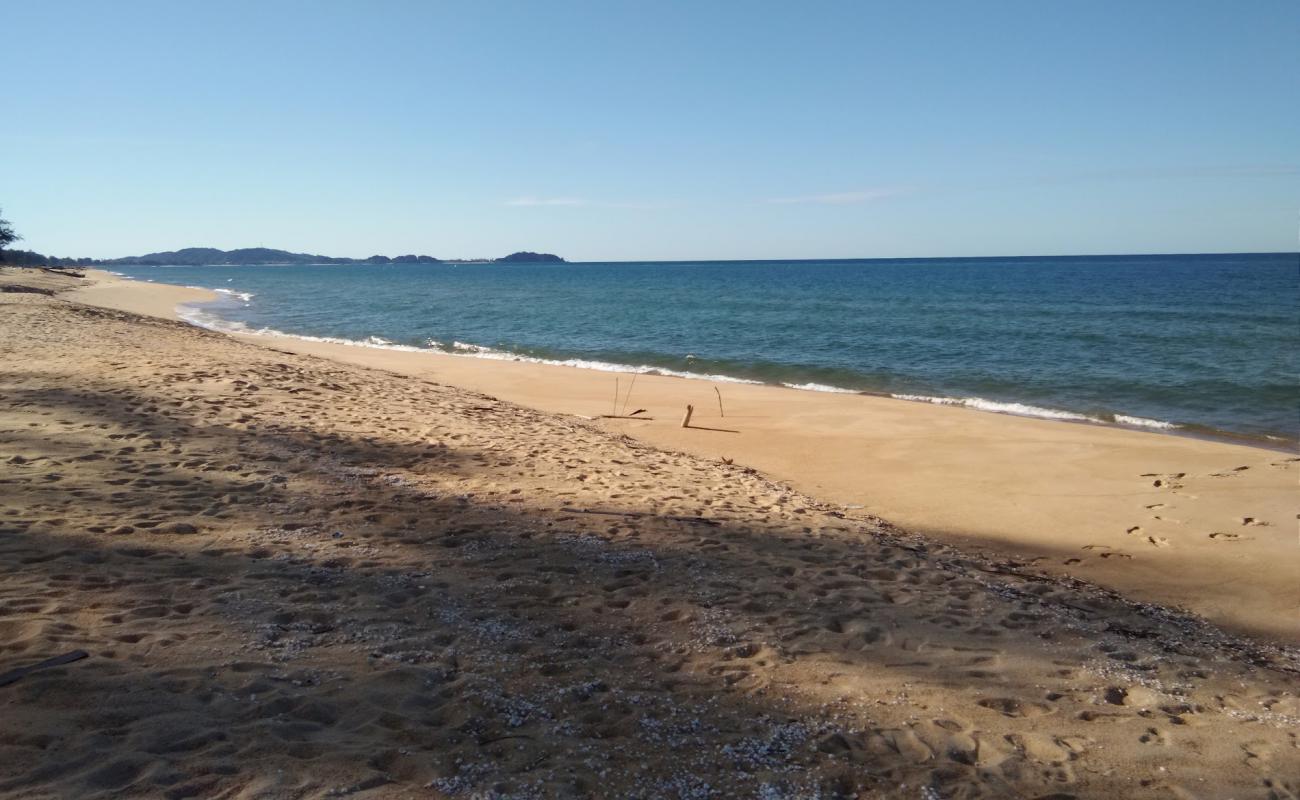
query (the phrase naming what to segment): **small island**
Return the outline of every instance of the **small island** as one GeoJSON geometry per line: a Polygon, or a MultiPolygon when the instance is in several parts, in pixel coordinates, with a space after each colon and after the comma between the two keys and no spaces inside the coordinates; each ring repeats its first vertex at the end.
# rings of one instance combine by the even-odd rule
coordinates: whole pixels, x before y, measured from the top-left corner
{"type": "Polygon", "coordinates": [[[567,263],[566,260],[553,254],[527,251],[520,251],[495,260],[498,263],[567,263]]]}

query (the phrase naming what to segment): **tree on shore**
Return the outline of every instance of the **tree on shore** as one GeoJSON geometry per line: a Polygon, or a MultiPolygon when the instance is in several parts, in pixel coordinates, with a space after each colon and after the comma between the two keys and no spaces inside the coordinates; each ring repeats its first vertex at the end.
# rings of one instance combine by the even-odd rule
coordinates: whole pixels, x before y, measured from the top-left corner
{"type": "MultiPolygon", "coordinates": [[[[0,216],[0,250],[3,250],[16,241],[20,240],[22,237],[13,231],[12,224],[0,216]]],[[[3,213],[1,208],[0,213],[3,213]]]]}

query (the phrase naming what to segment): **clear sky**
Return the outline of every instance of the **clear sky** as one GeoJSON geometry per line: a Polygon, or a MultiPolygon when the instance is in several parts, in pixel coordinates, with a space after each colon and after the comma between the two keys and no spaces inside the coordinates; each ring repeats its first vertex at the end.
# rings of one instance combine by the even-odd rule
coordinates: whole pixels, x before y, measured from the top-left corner
{"type": "Polygon", "coordinates": [[[498,256],[521,248],[554,252],[574,260],[870,257],[1296,250],[1300,191],[1300,1],[1064,2],[584,2],[281,1],[235,2],[0,0],[0,206],[32,250],[58,255],[114,257],[186,246],[263,246],[343,256],[422,253],[443,257],[498,256]]]}

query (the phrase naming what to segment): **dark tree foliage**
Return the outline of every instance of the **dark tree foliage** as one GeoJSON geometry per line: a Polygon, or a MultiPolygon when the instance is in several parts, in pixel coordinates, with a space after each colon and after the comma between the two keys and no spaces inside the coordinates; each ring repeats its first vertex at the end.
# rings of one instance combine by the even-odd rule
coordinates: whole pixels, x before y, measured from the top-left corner
{"type": "Polygon", "coordinates": [[[0,264],[29,267],[54,267],[73,266],[88,263],[92,259],[60,258],[47,256],[31,251],[5,249],[10,245],[23,238],[13,230],[9,221],[0,217],[0,264]]]}
{"type": "Polygon", "coordinates": [[[21,250],[0,250],[0,264],[11,266],[36,267],[54,267],[87,266],[96,263],[95,259],[85,258],[60,257],[48,256],[31,251],[21,250]]]}
{"type": "MultiPolygon", "coordinates": [[[[21,236],[15,233],[10,222],[0,217],[0,251],[6,248],[12,243],[21,239],[21,236]]],[[[3,213],[1,208],[0,213],[3,213]]]]}

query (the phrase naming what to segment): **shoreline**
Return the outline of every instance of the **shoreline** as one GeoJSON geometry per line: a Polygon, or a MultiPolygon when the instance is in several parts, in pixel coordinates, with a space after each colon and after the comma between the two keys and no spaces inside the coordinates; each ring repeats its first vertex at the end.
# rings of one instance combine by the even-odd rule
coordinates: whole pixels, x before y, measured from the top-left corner
{"type": "Polygon", "coordinates": [[[1296,453],[1299,442],[1268,434],[1252,434],[1226,430],[1190,423],[1177,423],[1133,417],[1137,422],[1108,421],[1079,412],[1033,406],[1011,401],[994,401],[976,397],[906,395],[879,391],[850,389],[826,385],[775,383],[731,376],[676,372],[663,368],[646,365],[603,363],[600,367],[581,365],[493,350],[484,346],[453,344],[466,348],[464,352],[397,344],[389,341],[373,342],[291,333],[275,330],[238,330],[218,324],[208,324],[181,309],[203,312],[202,306],[236,297],[248,300],[242,293],[229,290],[141,281],[113,271],[90,268],[85,273],[101,273],[107,280],[150,285],[163,289],[158,300],[177,302],[170,310],[159,307],[152,299],[128,300],[129,291],[117,299],[104,298],[105,303],[130,303],[132,307],[111,306],[179,321],[221,334],[239,337],[255,337],[267,341],[286,340],[421,355],[513,363],[537,364],[541,366],[585,370],[619,377],[643,376],[739,386],[757,386],[803,392],[860,396],[907,403],[949,407],[977,413],[1165,436],[1182,437],[1198,441],[1247,447],[1291,455],[1296,453]],[[1045,413],[1033,413],[980,407],[971,401],[1009,407],[1021,406],[1045,413]]]}
{"type": "MultiPolygon", "coordinates": [[[[237,298],[246,302],[253,296],[229,289],[186,286],[182,288],[217,294],[185,301],[167,315],[202,328],[229,335],[255,335],[273,339],[285,339],[387,351],[532,364],[557,367],[574,367],[615,376],[649,375],[729,385],[749,385],[815,392],[884,398],[904,402],[954,407],[984,413],[1186,437],[1200,440],[1261,448],[1289,454],[1300,448],[1300,439],[1269,433],[1254,433],[1216,428],[1203,424],[1142,417],[1115,411],[1086,411],[1036,405],[1015,400],[998,400],[976,396],[937,395],[850,388],[812,382],[794,383],[733,375],[686,371],[655,365],[597,361],[581,358],[550,358],[515,353],[477,344],[431,342],[430,346],[400,344],[375,334],[362,341],[330,336],[288,332],[267,328],[253,330],[220,317],[220,310],[209,310],[208,306],[237,298]]],[[[117,280],[136,280],[118,272],[106,272],[117,280]]]]}
{"type": "MultiPolygon", "coordinates": [[[[644,407],[653,420],[598,419],[610,411],[616,374],[567,366],[312,341],[291,336],[226,333],[233,338],[262,346],[416,376],[484,393],[545,412],[595,418],[601,426],[658,447],[752,467],[814,497],[871,513],[909,530],[956,544],[998,552],[1049,574],[1082,578],[1141,601],[1183,608],[1237,631],[1293,643],[1300,640],[1300,590],[1289,577],[1300,564],[1287,532],[1295,527],[1294,483],[1299,464],[1278,456],[1289,451],[1199,437],[1185,432],[1138,429],[1086,422],[1078,424],[863,394],[808,391],[760,384],[721,384],[727,416],[719,416],[713,384],[704,380],[639,373],[630,408],[644,407]],[[678,426],[686,402],[696,406],[692,428],[678,426]]],[[[216,300],[216,292],[129,280],[88,270],[93,285],[63,295],[76,300],[175,320],[177,304],[216,300]]]]}

